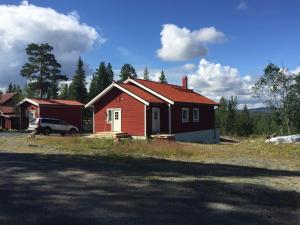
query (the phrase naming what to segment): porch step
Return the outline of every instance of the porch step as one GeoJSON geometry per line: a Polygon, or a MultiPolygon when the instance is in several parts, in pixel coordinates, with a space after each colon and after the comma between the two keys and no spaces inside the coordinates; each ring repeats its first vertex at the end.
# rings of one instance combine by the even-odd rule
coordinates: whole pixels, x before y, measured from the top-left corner
{"type": "Polygon", "coordinates": [[[129,138],[130,136],[130,135],[124,132],[98,132],[94,134],[91,134],[90,137],[93,138],[114,138],[112,139],[119,138],[129,138]]]}
{"type": "Polygon", "coordinates": [[[153,139],[158,139],[171,140],[175,140],[175,135],[173,134],[154,134],[149,136],[153,139]]]}

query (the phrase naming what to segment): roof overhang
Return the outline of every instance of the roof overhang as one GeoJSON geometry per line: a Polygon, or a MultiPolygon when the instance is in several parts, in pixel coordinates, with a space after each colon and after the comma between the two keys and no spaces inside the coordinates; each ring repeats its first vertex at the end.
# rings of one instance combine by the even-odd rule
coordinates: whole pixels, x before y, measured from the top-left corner
{"type": "Polygon", "coordinates": [[[17,106],[19,106],[26,102],[28,102],[36,106],[40,106],[38,105],[40,104],[28,98],[26,98],[24,99],[18,103],[17,102],[17,106]]]}
{"type": "Polygon", "coordinates": [[[133,93],[117,84],[117,83],[114,82],[105,89],[89,102],[85,105],[85,109],[86,108],[93,106],[95,102],[99,100],[101,98],[112,89],[115,88],[117,88],[122,91],[126,93],[139,101],[148,106],[149,104],[150,103],[146,101],[133,93]]]}
{"type": "Polygon", "coordinates": [[[132,79],[128,78],[124,83],[129,83],[129,82],[134,84],[139,87],[145,90],[159,98],[163,100],[172,105],[174,104],[174,101],[173,101],[158,93],[149,88],[138,82],[132,79]]]}

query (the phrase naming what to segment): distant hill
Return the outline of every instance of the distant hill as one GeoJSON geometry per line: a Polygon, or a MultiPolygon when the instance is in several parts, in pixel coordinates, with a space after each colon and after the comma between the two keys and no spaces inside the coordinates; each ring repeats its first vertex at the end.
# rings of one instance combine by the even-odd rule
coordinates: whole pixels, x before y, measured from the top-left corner
{"type": "MultiPolygon", "coordinates": [[[[262,107],[261,108],[249,109],[250,114],[266,114],[271,113],[270,109],[262,107]]],[[[241,109],[237,111],[241,112],[243,110],[241,109]]]]}
{"type": "Polygon", "coordinates": [[[264,107],[261,108],[249,109],[250,114],[267,114],[271,113],[270,109],[266,108],[262,108],[264,107]]]}

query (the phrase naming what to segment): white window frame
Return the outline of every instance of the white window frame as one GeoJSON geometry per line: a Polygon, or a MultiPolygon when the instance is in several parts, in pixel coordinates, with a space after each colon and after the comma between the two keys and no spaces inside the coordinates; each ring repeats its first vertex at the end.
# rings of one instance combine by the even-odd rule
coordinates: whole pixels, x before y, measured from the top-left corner
{"type": "Polygon", "coordinates": [[[181,112],[182,116],[182,123],[188,123],[189,121],[189,108],[182,108],[181,112]],[[185,120],[183,117],[184,114],[183,113],[185,110],[187,113],[187,117],[185,120]]]}
{"type": "Polygon", "coordinates": [[[199,108],[193,108],[193,122],[199,122],[200,113],[199,108]],[[195,110],[197,112],[198,118],[195,118],[195,113],[194,115],[195,110]]]}

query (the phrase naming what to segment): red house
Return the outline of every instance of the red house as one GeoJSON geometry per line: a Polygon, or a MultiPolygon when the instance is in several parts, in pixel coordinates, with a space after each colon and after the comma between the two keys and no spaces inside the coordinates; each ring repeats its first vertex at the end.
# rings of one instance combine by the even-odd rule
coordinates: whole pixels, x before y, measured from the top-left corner
{"type": "Polygon", "coordinates": [[[15,95],[14,93],[5,93],[7,94],[0,95],[0,129],[16,129],[18,128],[17,121],[17,117],[15,112],[14,103],[13,99],[15,95]]]}
{"type": "Polygon", "coordinates": [[[85,107],[93,107],[93,133],[112,132],[123,132],[138,138],[145,138],[153,134],[170,134],[174,135],[176,140],[185,141],[196,141],[210,143],[219,143],[219,130],[215,128],[215,116],[214,107],[219,104],[189,89],[188,84],[187,77],[182,78],[182,86],[166,84],[138,79],[129,79],[122,83],[113,83],[88,103],[85,107]]]}
{"type": "Polygon", "coordinates": [[[42,99],[32,99],[26,98],[17,104],[20,106],[20,125],[21,129],[27,129],[30,121],[36,117],[49,118],[61,119],[69,124],[78,127],[80,131],[82,128],[82,110],[85,105],[77,101],[72,100],[42,99]]]}

